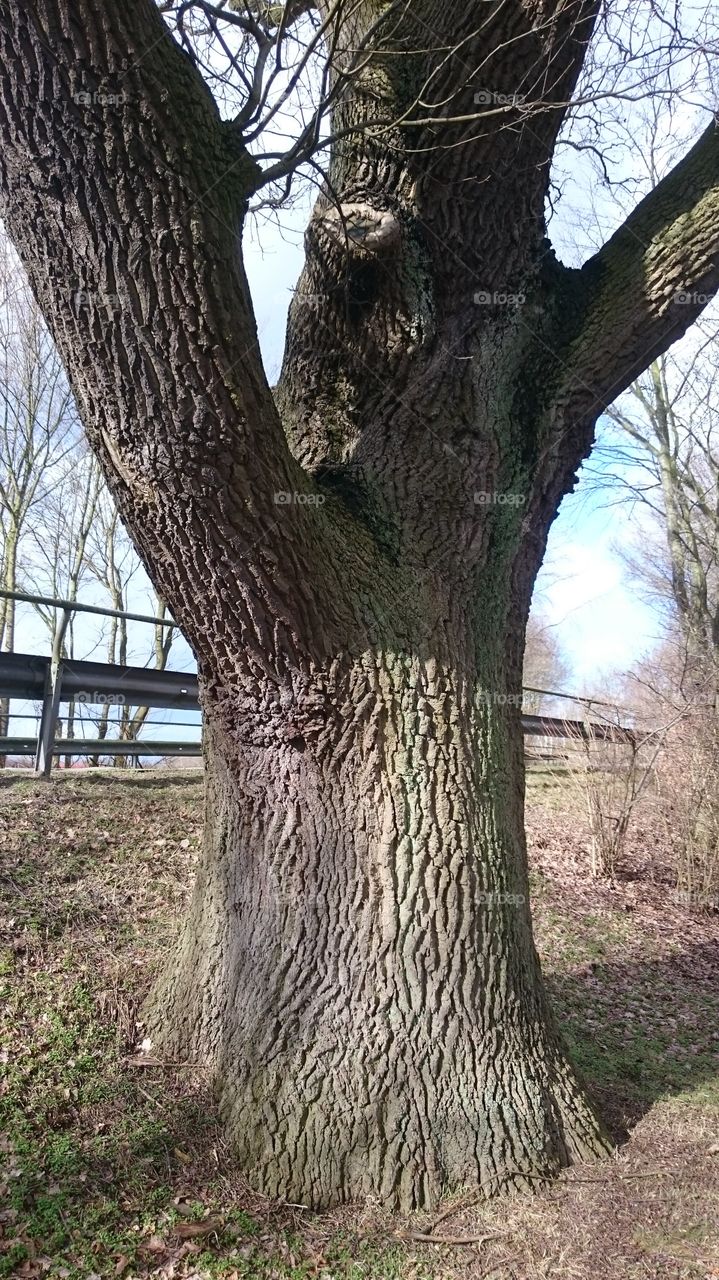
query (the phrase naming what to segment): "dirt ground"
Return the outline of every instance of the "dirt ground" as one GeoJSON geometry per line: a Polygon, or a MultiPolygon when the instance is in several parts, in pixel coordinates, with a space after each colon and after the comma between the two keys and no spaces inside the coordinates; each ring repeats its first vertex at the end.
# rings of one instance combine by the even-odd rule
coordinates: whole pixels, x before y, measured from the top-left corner
{"type": "Polygon", "coordinates": [[[543,966],[565,1037],[618,1143],[614,1157],[592,1166],[573,1168],[557,1181],[487,1204],[460,1196],[439,1215],[393,1219],[372,1203],[320,1216],[268,1203],[252,1193],[234,1171],[201,1073],[147,1064],[139,1007],[186,900],[200,835],[201,785],[197,774],[114,771],[60,774],[46,787],[18,774],[0,774],[0,1275],[74,1279],[154,1277],[412,1280],[719,1280],[719,916],[691,912],[678,903],[659,836],[640,816],[613,886],[589,877],[589,842],[581,803],[569,784],[538,770],[530,778],[528,810],[533,908],[543,966]],[[421,1244],[418,1234],[432,1234],[442,1243],[421,1244]]]}

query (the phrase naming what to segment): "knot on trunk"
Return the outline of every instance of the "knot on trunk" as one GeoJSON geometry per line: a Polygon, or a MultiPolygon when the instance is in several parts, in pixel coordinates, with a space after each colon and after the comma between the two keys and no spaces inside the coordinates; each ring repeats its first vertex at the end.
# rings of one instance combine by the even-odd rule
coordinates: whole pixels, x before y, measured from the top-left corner
{"type": "Polygon", "coordinates": [[[348,203],[331,209],[316,220],[316,228],[347,251],[362,254],[383,254],[398,247],[401,240],[400,224],[394,213],[388,210],[378,210],[365,203],[348,203]]]}

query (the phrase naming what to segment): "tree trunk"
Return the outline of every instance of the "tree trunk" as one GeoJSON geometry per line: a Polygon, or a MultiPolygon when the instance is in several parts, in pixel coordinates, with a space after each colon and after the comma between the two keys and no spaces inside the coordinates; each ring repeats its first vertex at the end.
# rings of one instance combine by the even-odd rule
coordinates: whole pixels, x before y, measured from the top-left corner
{"type": "Polygon", "coordinates": [[[297,164],[298,151],[250,153],[246,112],[225,120],[193,61],[173,43],[152,0],[0,3],[0,192],[8,226],[67,365],[88,437],[155,586],[195,650],[200,670],[208,734],[207,840],[192,911],[171,971],[154,998],[149,1017],[158,1047],[211,1062],[224,1117],[253,1185],[317,1207],[369,1192],[404,1207],[432,1204],[444,1188],[530,1179],[605,1145],[600,1128],[564,1057],[543,990],[530,930],[522,814],[521,651],[531,592],[553,518],[590,446],[601,409],[693,322],[719,279],[719,132],[712,126],[582,270],[565,269],[550,251],[543,216],[554,146],[581,70],[600,0],[509,0],[477,24],[476,5],[390,5],[374,0],[340,9],[327,79],[335,90],[329,175],[308,228],[306,264],[291,308],[283,376],[273,393],[263,371],[240,247],[249,200],[297,164]],[[477,88],[500,100],[524,105],[476,114],[477,88]]]}
{"type": "MultiPolygon", "coordinates": [[[[298,731],[281,749],[236,746],[208,715],[206,832],[204,855],[192,907],[171,973],[154,997],[152,1035],[164,1052],[211,1062],[223,1119],[252,1185],[270,1195],[319,1208],[369,1194],[406,1208],[434,1205],[443,1191],[478,1182],[491,1193],[503,1184],[528,1182],[605,1147],[599,1125],[565,1057],[544,992],[531,932],[523,820],[523,759],[519,715],[459,668],[428,660],[370,652],[333,673],[333,716],[313,734],[298,731]]],[[[316,683],[318,706],[329,686],[316,683]]]]}

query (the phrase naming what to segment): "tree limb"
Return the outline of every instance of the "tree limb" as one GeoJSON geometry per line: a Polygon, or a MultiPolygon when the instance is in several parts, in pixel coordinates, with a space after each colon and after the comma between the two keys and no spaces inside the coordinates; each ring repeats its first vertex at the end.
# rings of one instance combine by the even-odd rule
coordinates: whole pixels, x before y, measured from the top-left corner
{"type": "Polygon", "coordinates": [[[120,511],[151,568],[153,580],[193,639],[198,633],[194,616],[198,592],[212,590],[218,626],[244,627],[265,666],[268,640],[262,636],[264,601],[277,590],[273,565],[286,552],[284,526],[289,518],[300,543],[311,523],[305,507],[277,507],[277,493],[305,495],[310,486],[289,452],[262,367],[240,248],[241,227],[255,168],[235,130],[223,123],[202,78],[173,40],[152,0],[127,0],[120,12],[86,0],[68,6],[61,0],[34,0],[28,7],[0,0],[0,194],[11,234],[68,369],[90,441],[99,456],[120,511]],[[178,537],[192,551],[181,574],[176,571],[178,537]],[[216,567],[242,562],[247,580],[216,567]]]}
{"type": "Polygon", "coordinates": [[[691,150],[636,208],[622,226],[576,276],[580,283],[578,332],[567,357],[568,378],[564,389],[579,413],[595,415],[614,400],[653,361],[691,326],[719,288],[719,128],[714,120],[691,150]]]}

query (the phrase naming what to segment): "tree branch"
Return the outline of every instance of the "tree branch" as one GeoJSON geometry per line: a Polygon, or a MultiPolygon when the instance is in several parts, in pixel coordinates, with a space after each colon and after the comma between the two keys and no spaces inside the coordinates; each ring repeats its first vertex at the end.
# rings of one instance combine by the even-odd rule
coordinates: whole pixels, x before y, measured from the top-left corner
{"type": "Polygon", "coordinates": [[[285,526],[290,519],[303,561],[287,571],[308,581],[309,546],[320,535],[305,506],[277,506],[277,493],[307,495],[310,485],[292,458],[264,375],[240,249],[241,228],[255,169],[234,129],[222,123],[212,97],[186,55],[176,46],[152,0],[129,0],[117,11],[91,0],[35,0],[26,7],[0,0],[0,196],[10,232],[65,362],[86,428],[124,519],[149,564],[155,584],[192,640],[198,641],[196,598],[211,592],[219,632],[239,628],[266,668],[265,604],[277,588],[273,564],[291,560],[285,526]]]}
{"type": "Polygon", "coordinates": [[[595,415],[614,400],[642,371],[690,327],[719,288],[719,128],[714,120],[688,154],[637,207],[623,225],[576,276],[580,283],[580,323],[566,360],[569,376],[564,390],[580,414],[595,415]]]}

